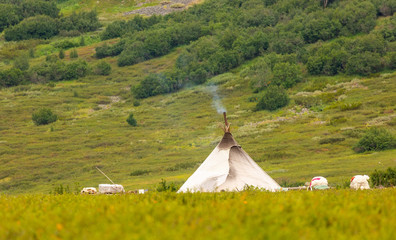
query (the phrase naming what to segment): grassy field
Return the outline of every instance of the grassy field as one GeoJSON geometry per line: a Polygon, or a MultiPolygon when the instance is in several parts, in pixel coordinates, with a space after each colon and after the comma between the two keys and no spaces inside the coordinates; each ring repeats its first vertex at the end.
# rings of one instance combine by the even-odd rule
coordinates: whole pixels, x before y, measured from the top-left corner
{"type": "MultiPolygon", "coordinates": [[[[0,186],[2,191],[11,193],[34,192],[48,192],[60,184],[67,185],[96,186],[107,181],[93,166],[99,166],[116,182],[122,184],[129,190],[140,188],[151,188],[163,178],[180,184],[185,181],[213,149],[222,136],[222,130],[218,127],[223,119],[212,106],[212,97],[206,85],[191,87],[176,93],[140,100],[140,106],[134,106],[129,89],[145,75],[171,67],[178,54],[179,48],[170,55],[128,67],[120,68],[113,64],[113,75],[105,77],[91,76],[79,81],[59,82],[55,87],[43,85],[29,85],[0,90],[1,118],[0,160],[2,167],[0,173],[0,186]],[[59,120],[51,125],[35,126],[31,119],[32,112],[41,107],[49,107],[59,115],[59,120]],[[138,122],[138,127],[130,127],[125,120],[132,111],[138,122]],[[144,175],[135,175],[136,171],[144,171],[144,175]]],[[[232,132],[237,140],[259,165],[280,183],[304,183],[314,176],[322,175],[328,178],[331,185],[343,185],[353,174],[369,174],[375,169],[383,169],[396,166],[395,150],[357,154],[351,149],[365,129],[372,126],[382,126],[394,132],[396,97],[396,74],[388,73],[362,79],[341,76],[307,80],[289,91],[292,96],[300,92],[319,88],[325,93],[343,89],[343,100],[322,105],[320,110],[308,111],[293,105],[275,112],[252,112],[255,103],[249,101],[251,90],[240,76],[238,71],[213,78],[209,84],[217,83],[232,126],[232,132]],[[363,103],[357,110],[341,110],[341,103],[363,103]],[[322,139],[330,139],[329,143],[323,143],[322,139]],[[332,138],[344,140],[331,142],[332,138]],[[315,85],[316,80],[321,84],[315,85]]]]}
{"type": "Polygon", "coordinates": [[[95,9],[98,13],[101,21],[109,21],[117,19],[128,18],[132,16],[124,16],[124,13],[130,11],[149,6],[154,6],[162,2],[158,0],[145,0],[147,1],[139,0],[122,0],[124,1],[116,0],[68,0],[58,4],[58,7],[61,8],[61,14],[65,15],[69,15],[73,12],[88,11],[95,9]]]}
{"type": "Polygon", "coordinates": [[[109,195],[87,196],[65,195],[38,195],[0,196],[0,217],[3,221],[0,225],[0,239],[169,239],[317,239],[394,239],[396,235],[396,213],[396,189],[382,189],[365,191],[335,190],[312,192],[284,192],[274,193],[250,191],[235,193],[200,193],[194,194],[152,193],[144,195],[109,195]]]}

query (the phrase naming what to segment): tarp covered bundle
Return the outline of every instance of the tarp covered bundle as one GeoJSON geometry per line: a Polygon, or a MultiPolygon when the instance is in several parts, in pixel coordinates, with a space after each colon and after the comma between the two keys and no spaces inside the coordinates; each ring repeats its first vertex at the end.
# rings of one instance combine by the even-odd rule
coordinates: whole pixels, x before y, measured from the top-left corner
{"type": "Polygon", "coordinates": [[[122,185],[116,184],[99,184],[99,193],[104,194],[110,194],[121,193],[125,192],[125,191],[122,185]]]}
{"type": "Polygon", "coordinates": [[[235,140],[230,132],[226,132],[220,142],[208,157],[187,181],[183,185],[178,192],[196,192],[237,191],[243,190],[247,186],[251,186],[270,191],[276,191],[282,188],[264,171],[254,161],[241,147],[235,140]]]}

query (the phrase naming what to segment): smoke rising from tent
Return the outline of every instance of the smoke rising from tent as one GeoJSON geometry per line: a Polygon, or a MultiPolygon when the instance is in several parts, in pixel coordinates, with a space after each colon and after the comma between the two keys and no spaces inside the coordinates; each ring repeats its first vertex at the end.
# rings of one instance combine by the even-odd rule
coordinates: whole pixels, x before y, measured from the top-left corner
{"type": "Polygon", "coordinates": [[[223,114],[221,113],[226,112],[226,108],[223,105],[221,99],[218,94],[217,91],[218,87],[215,85],[211,85],[207,87],[208,91],[211,93],[212,97],[212,106],[216,109],[219,114],[223,114]]]}

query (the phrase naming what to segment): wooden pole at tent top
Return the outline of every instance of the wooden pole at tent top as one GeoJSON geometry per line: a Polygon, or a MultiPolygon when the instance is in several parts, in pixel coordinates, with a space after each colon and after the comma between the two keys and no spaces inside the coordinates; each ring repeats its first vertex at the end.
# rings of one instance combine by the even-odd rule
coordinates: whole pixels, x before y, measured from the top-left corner
{"type": "Polygon", "coordinates": [[[230,133],[230,125],[227,120],[226,113],[227,112],[223,112],[224,119],[225,123],[224,132],[229,133],[230,133]]]}

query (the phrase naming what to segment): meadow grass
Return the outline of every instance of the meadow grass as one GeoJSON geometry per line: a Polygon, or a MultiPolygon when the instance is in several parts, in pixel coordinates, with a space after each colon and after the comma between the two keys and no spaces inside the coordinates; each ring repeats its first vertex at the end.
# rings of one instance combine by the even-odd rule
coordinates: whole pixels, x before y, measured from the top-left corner
{"type": "MultiPolygon", "coordinates": [[[[162,178],[179,184],[183,183],[209,154],[222,137],[222,131],[219,127],[223,119],[212,106],[212,97],[205,85],[189,87],[179,92],[140,100],[140,106],[134,106],[130,88],[148,74],[171,68],[181,49],[180,47],[167,56],[120,69],[111,58],[106,60],[112,64],[113,72],[110,76],[90,76],[77,81],[58,82],[54,87],[43,85],[27,85],[0,90],[1,118],[0,160],[2,167],[0,173],[0,190],[9,193],[40,192],[46,193],[60,184],[73,186],[76,182],[83,186],[96,186],[107,181],[94,167],[99,166],[116,182],[122,184],[129,190],[140,188],[153,188],[162,178]],[[49,125],[35,126],[31,119],[32,111],[42,107],[51,108],[59,117],[58,121],[49,125]],[[139,125],[133,128],[127,124],[126,119],[132,111],[139,125]],[[134,176],[134,171],[142,171],[148,173],[134,176]],[[182,168],[193,163],[198,163],[191,167],[182,168]]],[[[320,111],[302,111],[301,107],[292,105],[275,112],[253,111],[255,103],[248,100],[252,93],[246,81],[236,73],[228,73],[213,80],[219,87],[219,93],[227,110],[233,133],[236,139],[253,159],[278,182],[301,183],[309,181],[313,176],[320,175],[327,177],[332,186],[341,185],[355,174],[369,174],[375,169],[384,169],[396,165],[395,150],[357,154],[351,149],[359,139],[355,136],[371,126],[383,126],[395,134],[394,125],[390,125],[395,116],[395,74],[386,74],[371,78],[348,81],[339,76],[327,79],[328,85],[321,91],[330,92],[340,88],[346,89],[342,102],[363,102],[359,109],[346,111],[328,104],[320,111]],[[329,138],[342,138],[345,140],[326,143],[329,138]],[[333,120],[343,118],[342,123],[333,120]]],[[[292,96],[311,83],[308,79],[289,91],[292,96]]]]}
{"type": "Polygon", "coordinates": [[[66,16],[72,14],[73,12],[90,11],[95,9],[99,16],[100,20],[106,23],[112,21],[112,20],[127,19],[131,17],[130,15],[124,15],[124,13],[141,8],[158,5],[162,1],[158,0],[122,0],[124,1],[116,0],[69,0],[62,3],[58,4],[58,6],[61,10],[61,14],[66,16]]]}
{"type": "MultiPolygon", "coordinates": [[[[258,60],[252,60],[231,71],[208,80],[207,84],[196,86],[187,86],[179,92],[139,100],[140,105],[136,107],[130,89],[151,73],[158,73],[172,69],[179,54],[187,46],[181,46],[165,56],[123,68],[117,67],[117,57],[108,57],[103,60],[111,64],[113,70],[109,76],[88,76],[78,80],[57,82],[53,84],[34,84],[0,89],[0,193],[47,193],[60,185],[96,186],[107,181],[94,167],[98,166],[116,182],[124,185],[127,190],[139,188],[152,188],[163,179],[181,184],[188,178],[210,153],[222,137],[222,116],[214,109],[208,85],[218,85],[218,93],[226,107],[233,135],[246,152],[266,171],[280,183],[295,184],[307,182],[314,176],[321,175],[327,178],[332,186],[342,185],[356,174],[369,174],[375,169],[383,169],[396,166],[396,150],[358,154],[351,150],[367,128],[380,126],[396,135],[396,73],[388,72],[364,78],[356,76],[305,76],[304,80],[287,91],[293,99],[301,93],[317,96],[322,103],[311,107],[308,111],[302,106],[296,105],[294,100],[286,107],[275,112],[253,111],[256,103],[251,99],[259,97],[249,86],[248,80],[240,76],[241,70],[258,60]],[[59,116],[59,120],[49,125],[35,126],[31,119],[33,111],[43,107],[49,108],[59,116]],[[138,123],[138,127],[130,127],[125,120],[132,111],[138,123]],[[334,141],[330,139],[343,139],[343,141],[334,141]]],[[[0,42],[0,70],[12,67],[13,57],[27,53],[30,48],[35,48],[36,57],[30,60],[31,66],[44,62],[47,54],[59,54],[55,44],[67,39],[77,43],[80,37],[68,38],[58,36],[48,40],[29,40],[18,42],[0,42]]],[[[90,10],[95,5],[101,19],[106,17],[105,9],[116,18],[122,19],[118,14],[136,5],[139,1],[80,1],[70,0],[60,4],[63,14],[69,14],[73,11],[90,10]]],[[[84,59],[92,65],[96,63],[95,48],[104,43],[99,41],[98,32],[85,33],[86,46],[76,48],[80,59],[84,59]]],[[[70,61],[68,49],[64,61],[70,61]]],[[[112,44],[119,40],[112,39],[105,42],[112,44]]]]}
{"type": "Polygon", "coordinates": [[[394,239],[396,235],[396,213],[396,189],[377,189],[364,191],[334,190],[311,192],[301,191],[270,193],[253,191],[237,192],[181,194],[171,193],[151,193],[143,195],[28,195],[0,195],[0,217],[3,221],[0,225],[0,239],[175,239],[317,239],[394,239]]]}

